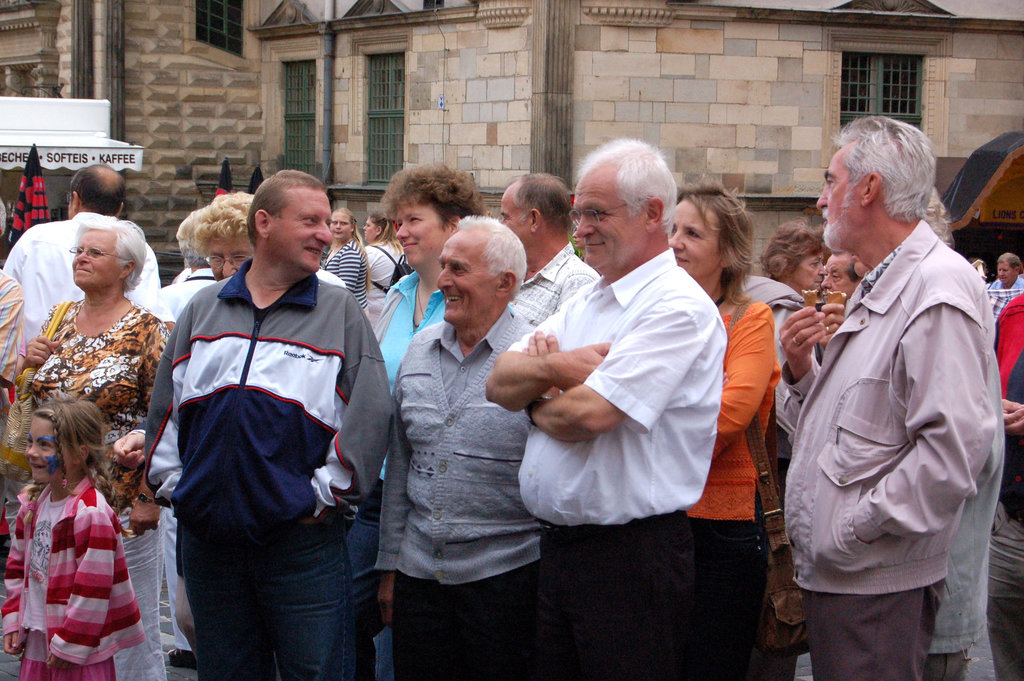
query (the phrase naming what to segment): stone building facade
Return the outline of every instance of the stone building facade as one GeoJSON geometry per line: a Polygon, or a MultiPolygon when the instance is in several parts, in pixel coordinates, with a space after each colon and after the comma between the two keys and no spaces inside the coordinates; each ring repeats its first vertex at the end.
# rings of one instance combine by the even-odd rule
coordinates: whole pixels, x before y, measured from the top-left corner
{"type": "MultiPolygon", "coordinates": [[[[176,248],[174,233],[186,214],[212,197],[223,157],[231,159],[237,185],[244,188],[251,170],[260,160],[264,132],[260,89],[259,42],[251,35],[245,35],[240,56],[196,40],[196,0],[179,3],[156,3],[145,0],[0,0],[0,95],[105,98],[112,102],[112,137],[145,147],[143,171],[126,173],[128,188],[127,215],[144,227],[152,244],[164,249],[176,248]]],[[[244,3],[244,25],[257,25],[261,17],[259,5],[244,3]]]]}
{"type": "MultiPolygon", "coordinates": [[[[302,6],[306,23],[269,20],[253,31],[261,39],[266,137],[263,160],[270,167],[280,158],[283,128],[271,105],[281,97],[276,75],[290,58],[323,60],[323,33],[333,35],[332,107],[330,166],[335,198],[358,211],[374,208],[382,187],[368,180],[367,65],[375,53],[402,53],[405,67],[403,164],[442,162],[471,171],[494,202],[513,177],[540,169],[570,178],[574,164],[591,149],[618,135],[644,138],[666,150],[679,182],[712,176],[741,191],[754,211],[762,241],[784,219],[812,212],[848,90],[843,55],[906,55],[915,59],[917,122],[933,140],[947,180],[977,146],[1004,132],[1024,127],[1024,7],[1012,0],[978,1],[874,0],[790,2],[787,10],[765,0],[695,2],[571,0],[480,0],[428,11],[382,2],[336,2],[337,17],[316,16],[316,8],[302,6]]],[[[300,7],[298,0],[286,0],[281,6],[300,7]]]]}
{"type": "Polygon", "coordinates": [[[390,170],[411,164],[441,162],[472,171],[493,206],[514,176],[542,170],[571,179],[574,166],[590,149],[615,136],[638,136],[664,148],[679,182],[711,176],[742,192],[754,212],[762,241],[783,219],[811,213],[842,113],[855,93],[903,90],[910,77],[915,120],[933,140],[947,182],[974,148],[1004,132],[1024,128],[1024,7],[1019,0],[574,0],[215,0],[241,7],[240,54],[231,54],[196,39],[198,8],[211,0],[185,0],[179,6],[132,0],[0,0],[0,68],[6,93],[27,80],[65,84],[64,95],[83,90],[121,103],[124,139],[146,147],[145,170],[128,175],[133,214],[156,242],[167,242],[169,233],[196,203],[209,198],[221,157],[230,157],[239,186],[258,161],[267,173],[298,166],[327,178],[335,201],[361,213],[376,208],[390,170]],[[123,13],[123,37],[111,33],[109,17],[123,13]],[[119,38],[123,44],[123,75],[118,75],[116,57],[119,38]],[[75,36],[88,33],[93,43],[85,52],[75,36]],[[909,59],[911,74],[900,73],[900,56],[909,59]],[[860,83],[847,81],[860,63],[860,83]],[[389,91],[380,78],[396,78],[389,91]]]}

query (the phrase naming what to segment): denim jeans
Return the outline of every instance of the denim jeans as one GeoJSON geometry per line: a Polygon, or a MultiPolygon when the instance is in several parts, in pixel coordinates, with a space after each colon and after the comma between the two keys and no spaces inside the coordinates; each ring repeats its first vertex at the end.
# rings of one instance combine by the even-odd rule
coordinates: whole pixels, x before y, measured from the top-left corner
{"type": "Polygon", "coordinates": [[[279,671],[281,681],[351,681],[354,669],[354,621],[351,596],[351,581],[342,516],[329,512],[322,522],[314,524],[291,524],[265,545],[229,545],[204,541],[180,525],[185,583],[194,614],[199,681],[273,681],[279,671]]]}
{"type": "Polygon", "coordinates": [[[694,603],[686,662],[686,679],[693,681],[744,681],[754,641],[766,583],[766,538],[764,530],[757,521],[710,520],[690,517],[694,540],[695,572],[694,603]]]}
{"type": "Polygon", "coordinates": [[[383,483],[379,479],[368,498],[360,505],[354,521],[348,532],[347,541],[349,556],[351,562],[354,599],[356,660],[355,681],[390,681],[394,679],[390,631],[382,633],[384,628],[377,599],[379,583],[379,574],[375,569],[379,543],[379,530],[383,483]]]}

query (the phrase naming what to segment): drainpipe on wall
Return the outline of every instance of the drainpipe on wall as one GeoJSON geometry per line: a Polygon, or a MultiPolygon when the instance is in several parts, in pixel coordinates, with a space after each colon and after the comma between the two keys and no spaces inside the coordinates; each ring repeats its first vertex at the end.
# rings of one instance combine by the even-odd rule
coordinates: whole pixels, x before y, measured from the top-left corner
{"type": "Polygon", "coordinates": [[[322,179],[326,185],[331,182],[333,166],[332,161],[333,125],[333,82],[335,47],[335,37],[334,32],[330,25],[334,18],[334,0],[325,0],[324,7],[324,25],[323,88],[323,124],[321,157],[322,179]]]}

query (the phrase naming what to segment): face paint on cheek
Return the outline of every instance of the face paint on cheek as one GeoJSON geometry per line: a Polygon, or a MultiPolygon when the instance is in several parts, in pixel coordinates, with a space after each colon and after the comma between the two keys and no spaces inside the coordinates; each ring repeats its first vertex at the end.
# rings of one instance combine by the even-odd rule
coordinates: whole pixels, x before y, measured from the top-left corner
{"type": "Polygon", "coordinates": [[[58,457],[56,454],[44,457],[47,465],[47,474],[53,474],[59,469],[60,465],[58,457]]]}

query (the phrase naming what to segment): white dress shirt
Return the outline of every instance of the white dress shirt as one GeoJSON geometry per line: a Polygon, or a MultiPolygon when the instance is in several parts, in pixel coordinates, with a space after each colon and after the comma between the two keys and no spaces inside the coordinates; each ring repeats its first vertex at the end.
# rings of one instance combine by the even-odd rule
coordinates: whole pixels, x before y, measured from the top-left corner
{"type": "Polygon", "coordinates": [[[160,300],[175,321],[180,315],[195,293],[209,285],[216,283],[212,268],[202,268],[190,273],[188,277],[179,282],[163,287],[160,292],[160,300]]]}
{"type": "MultiPolygon", "coordinates": [[[[611,525],[687,509],[701,497],[711,461],[721,400],[726,332],[715,304],[690,276],[677,266],[671,251],[667,250],[610,285],[603,277],[582,290],[538,328],[556,336],[563,352],[602,341],[613,344],[605,360],[584,383],[626,414],[626,420],[613,430],[583,442],[562,442],[535,428],[531,430],[519,476],[521,491],[526,507],[539,519],[562,525],[597,524],[611,525]]],[[[529,335],[509,349],[524,352],[529,335]]]]}
{"type": "MultiPolygon", "coordinates": [[[[43,333],[42,326],[53,306],[65,301],[80,301],[85,295],[74,283],[72,265],[74,257],[69,250],[76,245],[76,237],[81,221],[95,214],[80,211],[73,219],[36,225],[24,233],[11,250],[3,270],[5,274],[14,278],[21,284],[24,296],[24,337],[29,340],[43,333]]],[[[147,309],[164,321],[174,321],[159,301],[160,282],[157,262],[153,251],[147,244],[145,261],[140,281],[136,288],[126,293],[128,299],[147,309]]]]}

